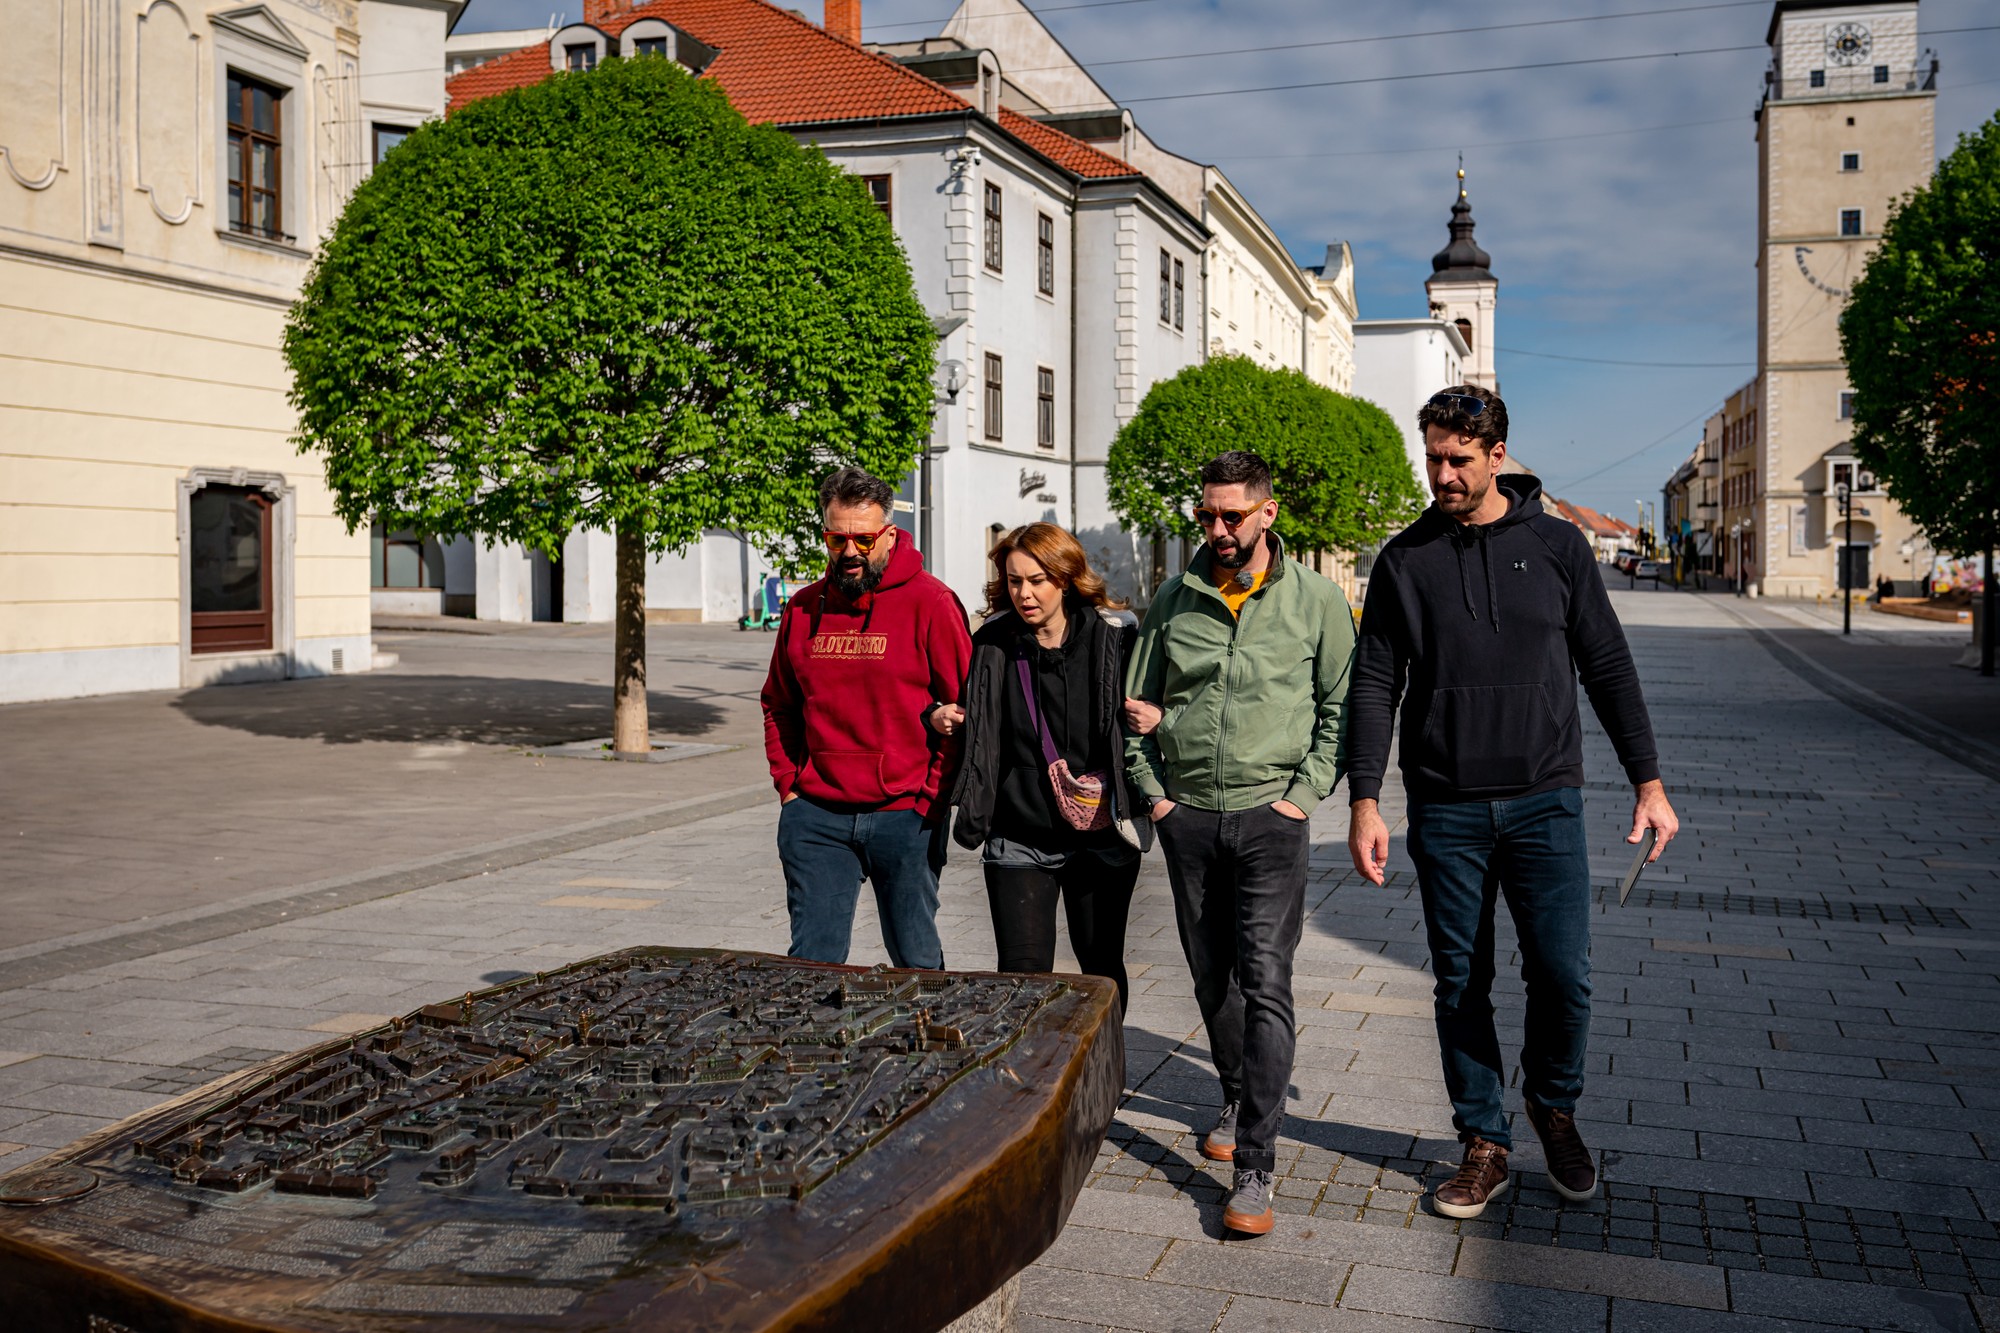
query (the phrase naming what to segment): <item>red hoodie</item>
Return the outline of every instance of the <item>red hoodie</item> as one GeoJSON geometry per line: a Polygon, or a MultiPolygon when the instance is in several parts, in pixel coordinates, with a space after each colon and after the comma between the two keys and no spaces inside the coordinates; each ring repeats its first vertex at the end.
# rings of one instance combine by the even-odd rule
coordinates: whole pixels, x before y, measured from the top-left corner
{"type": "Polygon", "coordinates": [[[970,665],[971,647],[964,610],[951,589],[923,569],[921,558],[906,533],[898,536],[878,588],[851,603],[824,577],[796,594],[786,606],[762,696],[767,757],[780,798],[796,792],[827,806],[849,811],[915,809],[928,819],[956,754],[956,742],[938,736],[923,720],[933,702],[956,702],[970,665]]]}

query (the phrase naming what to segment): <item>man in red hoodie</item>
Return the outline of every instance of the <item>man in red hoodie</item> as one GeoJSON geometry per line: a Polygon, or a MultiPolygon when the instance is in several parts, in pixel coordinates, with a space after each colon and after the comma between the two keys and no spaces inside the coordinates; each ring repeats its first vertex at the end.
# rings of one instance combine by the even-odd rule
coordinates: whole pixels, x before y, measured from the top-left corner
{"type": "Polygon", "coordinates": [[[951,589],[923,569],[920,553],[891,523],[892,488],[862,470],[848,466],[829,476],[819,490],[829,562],[827,575],[795,595],[785,609],[762,698],[767,756],[782,804],[777,840],[786,879],[792,957],[840,964],[848,958],[854,911],[863,877],[873,884],[886,950],[896,967],[943,968],[935,921],[943,840],[935,836],[948,814],[943,784],[956,754],[949,719],[932,717],[939,705],[956,702],[972,656],[966,615],[951,589]]]}

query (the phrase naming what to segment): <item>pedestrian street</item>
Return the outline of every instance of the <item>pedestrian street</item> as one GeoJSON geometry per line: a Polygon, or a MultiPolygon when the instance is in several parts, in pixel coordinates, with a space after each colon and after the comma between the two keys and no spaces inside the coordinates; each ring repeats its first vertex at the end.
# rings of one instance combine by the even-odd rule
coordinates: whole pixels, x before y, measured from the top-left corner
{"type": "MultiPolygon", "coordinates": [[[[1218,1098],[1157,852],[1148,857],[1133,907],[1127,1096],[1065,1234],[1025,1275],[1017,1328],[1034,1333],[1080,1330],[2000,1328],[2000,848],[1996,783],[1821,693],[1771,654],[1728,608],[1696,595],[1613,592],[1643,677],[1682,834],[1619,905],[1631,793],[1586,708],[1594,916],[1594,1026],[1579,1127],[1602,1160],[1603,1196],[1559,1207],[1515,1098],[1514,1188],[1473,1222],[1433,1216],[1421,1198],[1458,1155],[1438,1067],[1420,912],[1400,831],[1401,787],[1392,774],[1383,797],[1396,837],[1386,887],[1363,884],[1347,861],[1344,792],[1316,812],[1308,921],[1295,976],[1301,1041],[1278,1163],[1277,1229],[1258,1240],[1219,1239],[1226,1174],[1195,1151],[1218,1098]]],[[[772,844],[776,804],[754,807],[280,921],[179,948],[132,923],[129,957],[23,983],[33,959],[66,947],[58,938],[0,952],[0,1171],[232,1070],[469,989],[635,943],[783,951],[787,936],[783,883],[772,844]]],[[[993,938],[975,857],[954,850],[940,916],[948,967],[990,964],[993,938]]],[[[1504,960],[1496,990],[1504,1045],[1519,1045],[1521,985],[1504,960]]],[[[853,961],[884,961],[866,893],[853,961]]],[[[1513,948],[1503,911],[1498,956],[1513,948]]]]}

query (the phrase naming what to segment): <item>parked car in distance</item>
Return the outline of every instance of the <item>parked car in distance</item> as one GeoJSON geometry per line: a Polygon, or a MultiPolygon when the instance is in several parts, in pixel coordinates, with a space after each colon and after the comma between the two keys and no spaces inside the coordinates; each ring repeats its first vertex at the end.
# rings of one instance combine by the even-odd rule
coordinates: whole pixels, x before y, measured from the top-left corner
{"type": "Polygon", "coordinates": [[[1636,579],[1650,578],[1657,583],[1661,578],[1669,576],[1668,566],[1663,562],[1651,560],[1637,560],[1634,565],[1631,575],[1636,579]]]}
{"type": "Polygon", "coordinates": [[[1619,572],[1629,573],[1632,565],[1638,561],[1639,557],[1637,552],[1627,548],[1620,548],[1614,555],[1613,565],[1619,572]]]}

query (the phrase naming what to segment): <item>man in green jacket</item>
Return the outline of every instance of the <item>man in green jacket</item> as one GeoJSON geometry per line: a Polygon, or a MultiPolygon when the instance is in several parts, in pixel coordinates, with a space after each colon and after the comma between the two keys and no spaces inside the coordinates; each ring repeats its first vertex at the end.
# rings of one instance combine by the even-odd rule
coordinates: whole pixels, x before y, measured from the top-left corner
{"type": "Polygon", "coordinates": [[[1202,500],[1194,515],[1208,539],[1186,573],[1164,583],[1147,611],[1128,673],[1127,694],[1163,709],[1157,727],[1127,740],[1132,785],[1145,797],[1168,864],[1180,936],[1222,1087],[1223,1111],[1201,1145],[1204,1155],[1236,1166],[1223,1224],[1239,1232],[1264,1235],[1273,1225],[1271,1176],[1295,1051],[1292,962],[1301,934],[1310,813],[1335,787],[1344,769],[1343,718],[1356,635],[1346,600],[1337,586],[1286,555],[1271,525],[1277,513],[1268,466],[1255,453],[1229,450],[1204,466],[1202,500]]]}

